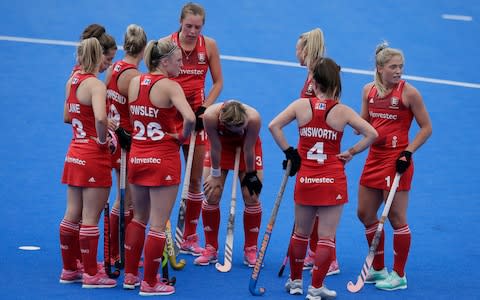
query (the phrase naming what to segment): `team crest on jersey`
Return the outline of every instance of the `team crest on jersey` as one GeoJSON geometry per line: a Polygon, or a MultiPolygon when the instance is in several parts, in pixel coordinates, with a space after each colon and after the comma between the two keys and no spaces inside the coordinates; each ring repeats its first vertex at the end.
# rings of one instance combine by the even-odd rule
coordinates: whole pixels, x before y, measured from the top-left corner
{"type": "Polygon", "coordinates": [[[114,71],[117,72],[119,72],[121,69],[121,65],[118,65],[118,64],[114,67],[114,71]]]}
{"type": "Polygon", "coordinates": [[[399,109],[399,98],[395,97],[392,97],[390,101],[390,105],[389,108],[394,109],[399,109]]]}
{"type": "Polygon", "coordinates": [[[198,52],[198,56],[197,54],[198,60],[198,64],[205,64],[206,62],[206,56],[204,52],[198,52]]]}
{"type": "Polygon", "coordinates": [[[310,82],[307,88],[306,93],[306,94],[311,95],[313,94],[313,84],[311,83],[310,82]]]}
{"type": "Polygon", "coordinates": [[[74,77],[72,80],[72,84],[78,84],[79,80],[79,78],[78,77],[74,77]]]}
{"type": "Polygon", "coordinates": [[[369,100],[369,104],[373,104],[374,102],[373,98],[370,98],[369,100]]]}
{"type": "Polygon", "coordinates": [[[142,81],[141,85],[149,85],[151,83],[151,79],[150,78],[146,78],[142,81]]]}
{"type": "Polygon", "coordinates": [[[315,106],[315,109],[318,110],[326,110],[326,104],[322,102],[319,103],[318,102],[315,106]]]}

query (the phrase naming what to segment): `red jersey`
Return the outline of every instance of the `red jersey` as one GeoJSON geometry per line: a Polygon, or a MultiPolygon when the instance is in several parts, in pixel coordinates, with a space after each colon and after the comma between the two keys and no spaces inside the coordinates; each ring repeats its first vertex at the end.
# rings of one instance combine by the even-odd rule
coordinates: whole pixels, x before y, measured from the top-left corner
{"type": "MultiPolygon", "coordinates": [[[[378,131],[378,137],[375,142],[371,145],[360,183],[365,186],[384,190],[388,190],[395,174],[395,163],[400,153],[408,146],[409,142],[408,134],[413,118],[413,114],[409,108],[404,105],[402,97],[405,81],[401,80],[392,90],[389,94],[383,97],[379,97],[374,84],[370,90],[367,98],[368,104],[369,122],[378,131]]],[[[398,190],[409,190],[413,173],[413,160],[412,164],[402,176],[398,190]]]]}
{"type": "Polygon", "coordinates": [[[95,122],[95,118],[92,106],[81,104],[76,96],[78,88],[83,81],[91,77],[95,77],[95,74],[82,74],[78,72],[73,75],[71,82],[70,92],[66,102],[69,118],[70,116],[73,132],[73,137],[66,155],[62,179],[62,183],[82,187],[111,187],[111,179],[110,154],[107,149],[101,150],[93,139],[97,137],[95,122]]]}
{"type": "Polygon", "coordinates": [[[150,100],[150,90],[157,81],[168,78],[163,75],[159,75],[145,74],[140,76],[140,87],[138,96],[136,100],[129,103],[130,117],[133,127],[132,140],[128,168],[129,168],[128,177],[130,183],[147,186],[176,185],[180,183],[180,170],[181,166],[178,140],[169,134],[176,134],[174,120],[177,110],[174,106],[167,108],[159,108],[152,104],[150,100]]]}
{"type": "MultiPolygon", "coordinates": [[[[171,39],[182,51],[182,58],[183,66],[178,77],[172,78],[180,84],[186,95],[187,99],[200,90],[203,91],[205,85],[205,81],[209,66],[207,51],[203,35],[199,35],[194,50],[187,52],[181,46],[179,40],[179,32],[176,32],[171,35],[171,39]]],[[[194,110],[203,103],[190,103],[190,104],[194,110]]]]}
{"type": "Polygon", "coordinates": [[[343,135],[343,131],[338,131],[329,126],[326,121],[327,113],[339,102],[332,100],[323,100],[316,98],[309,98],[312,111],[312,120],[299,128],[299,137],[298,150],[299,154],[302,159],[301,166],[296,178],[294,197],[296,204],[319,206],[326,206],[342,204],[348,202],[346,177],[344,170],[344,162],[335,156],[340,153],[340,146],[343,135]]]}
{"type": "Polygon", "coordinates": [[[131,124],[129,120],[128,99],[128,95],[121,94],[119,90],[118,84],[118,79],[123,72],[130,69],[137,69],[136,65],[127,63],[123,61],[118,61],[112,66],[112,70],[111,77],[107,85],[107,102],[109,114],[109,118],[114,120],[119,123],[120,127],[124,128],[126,130],[131,133],[132,129],[131,124]]]}
{"type": "Polygon", "coordinates": [[[308,76],[306,80],[300,94],[300,98],[310,98],[315,97],[315,92],[314,92],[312,79],[308,79],[308,76]]]}

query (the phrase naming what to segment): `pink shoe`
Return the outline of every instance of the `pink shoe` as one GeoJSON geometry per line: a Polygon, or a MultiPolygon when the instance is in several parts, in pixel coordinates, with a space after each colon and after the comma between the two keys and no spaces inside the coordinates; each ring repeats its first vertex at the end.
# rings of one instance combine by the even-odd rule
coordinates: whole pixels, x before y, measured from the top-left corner
{"type": "Polygon", "coordinates": [[[257,250],[257,246],[251,246],[244,249],[244,264],[248,266],[249,267],[255,267],[257,257],[256,256],[257,250]]]}
{"type": "Polygon", "coordinates": [[[210,245],[207,245],[201,255],[194,260],[194,264],[204,266],[210,265],[208,264],[212,263],[216,263],[218,260],[218,253],[216,249],[210,245]]]}
{"type": "Polygon", "coordinates": [[[339,265],[337,260],[333,260],[330,265],[329,268],[328,273],[327,271],[327,276],[339,274],[340,272],[339,265]]]}
{"type": "Polygon", "coordinates": [[[308,270],[313,268],[315,260],[315,252],[314,252],[309,249],[308,250],[307,255],[304,260],[304,263],[303,270],[308,270]]]}
{"type": "Polygon", "coordinates": [[[143,296],[168,295],[175,293],[175,288],[172,286],[168,285],[161,281],[156,280],[158,281],[157,282],[154,286],[150,286],[146,281],[142,281],[141,284],[139,295],[143,296]]]}
{"type": "Polygon", "coordinates": [[[198,234],[194,234],[187,237],[188,238],[181,242],[180,249],[180,253],[185,254],[190,254],[194,256],[200,256],[204,250],[204,248],[200,247],[198,243],[198,234]]]}
{"type": "Polygon", "coordinates": [[[126,289],[130,289],[132,290],[139,286],[140,286],[140,280],[139,276],[135,275],[131,273],[126,273],[124,277],[123,288],[126,289]]]}
{"type": "Polygon", "coordinates": [[[87,273],[83,273],[83,283],[82,288],[112,288],[116,286],[116,280],[109,278],[103,269],[96,272],[98,273],[92,276],[87,273]]]}
{"type": "Polygon", "coordinates": [[[62,271],[59,282],[63,284],[67,284],[79,282],[82,282],[82,278],[83,272],[80,270],[74,270],[74,271],[62,269],[62,271]]]}

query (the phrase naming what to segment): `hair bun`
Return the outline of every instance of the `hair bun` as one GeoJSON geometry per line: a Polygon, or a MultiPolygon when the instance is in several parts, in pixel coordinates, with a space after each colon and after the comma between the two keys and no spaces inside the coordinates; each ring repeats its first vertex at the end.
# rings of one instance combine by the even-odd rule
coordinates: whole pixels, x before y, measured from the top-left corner
{"type": "Polygon", "coordinates": [[[376,55],[383,50],[389,47],[389,45],[387,41],[383,41],[383,42],[378,45],[377,45],[375,53],[376,55]]]}

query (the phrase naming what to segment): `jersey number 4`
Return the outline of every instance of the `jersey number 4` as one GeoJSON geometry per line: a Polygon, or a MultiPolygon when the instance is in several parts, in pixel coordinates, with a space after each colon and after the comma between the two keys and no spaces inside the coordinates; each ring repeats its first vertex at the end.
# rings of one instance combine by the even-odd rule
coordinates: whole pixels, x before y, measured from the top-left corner
{"type": "Polygon", "coordinates": [[[323,153],[324,149],[324,143],[322,142],[317,142],[307,153],[307,159],[312,160],[316,160],[319,164],[323,164],[326,159],[327,159],[327,155],[323,153]]]}

